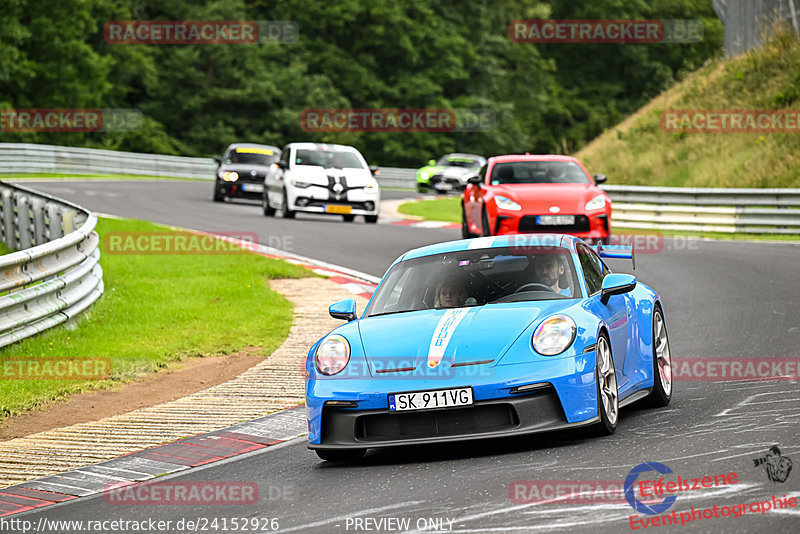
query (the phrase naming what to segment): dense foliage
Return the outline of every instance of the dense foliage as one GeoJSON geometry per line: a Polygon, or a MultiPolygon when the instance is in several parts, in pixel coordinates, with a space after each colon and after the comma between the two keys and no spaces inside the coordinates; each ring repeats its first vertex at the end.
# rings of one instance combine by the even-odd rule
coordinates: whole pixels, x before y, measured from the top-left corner
{"type": "Polygon", "coordinates": [[[722,29],[709,0],[547,0],[338,0],[329,3],[304,0],[212,0],[202,3],[189,0],[4,0],[0,28],[0,107],[137,108],[145,114],[144,128],[132,133],[0,133],[0,141],[46,143],[189,155],[213,155],[235,140],[281,145],[285,142],[307,140],[355,144],[371,163],[385,165],[417,165],[432,156],[455,150],[489,155],[513,151],[572,152],[720,51],[722,29]],[[301,110],[322,107],[488,108],[496,112],[496,128],[483,133],[307,133],[300,128],[301,110]],[[538,45],[512,42],[507,34],[510,20],[536,18],[577,19],[702,19],[706,40],[696,44],[560,44],[538,45]],[[107,44],[102,27],[108,20],[293,20],[299,27],[299,39],[292,44],[176,45],[107,44]]]}

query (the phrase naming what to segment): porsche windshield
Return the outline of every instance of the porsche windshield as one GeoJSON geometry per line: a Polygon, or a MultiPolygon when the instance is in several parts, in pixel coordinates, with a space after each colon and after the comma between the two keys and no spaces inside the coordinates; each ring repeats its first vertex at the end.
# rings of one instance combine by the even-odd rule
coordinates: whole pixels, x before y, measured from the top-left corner
{"type": "Polygon", "coordinates": [[[338,168],[342,169],[346,168],[363,169],[364,166],[354,152],[319,150],[298,149],[295,156],[295,164],[300,165],[321,166],[325,168],[338,168]]]}
{"type": "Polygon", "coordinates": [[[473,306],[501,303],[576,298],[581,295],[571,256],[567,248],[550,246],[479,249],[427,256],[400,262],[391,269],[378,289],[365,316],[371,316],[428,309],[473,306]]]}
{"type": "Polygon", "coordinates": [[[520,161],[518,162],[505,162],[496,164],[493,168],[491,174],[491,185],[510,184],[575,183],[592,183],[584,171],[575,162],[555,161],[520,161]]]}

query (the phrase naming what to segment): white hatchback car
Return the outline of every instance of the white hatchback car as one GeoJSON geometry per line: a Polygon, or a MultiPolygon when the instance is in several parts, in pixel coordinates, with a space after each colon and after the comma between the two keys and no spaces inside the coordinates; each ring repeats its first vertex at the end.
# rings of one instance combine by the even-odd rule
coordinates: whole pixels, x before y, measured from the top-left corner
{"type": "Polygon", "coordinates": [[[284,218],[293,218],[297,212],[341,215],[348,222],[353,221],[356,215],[363,215],[367,223],[377,223],[380,206],[380,189],[374,176],[378,173],[377,167],[369,167],[360,152],[351,146],[313,143],[290,143],[284,148],[280,158],[268,171],[265,182],[266,187],[262,201],[264,214],[270,216],[279,211],[284,218]]]}

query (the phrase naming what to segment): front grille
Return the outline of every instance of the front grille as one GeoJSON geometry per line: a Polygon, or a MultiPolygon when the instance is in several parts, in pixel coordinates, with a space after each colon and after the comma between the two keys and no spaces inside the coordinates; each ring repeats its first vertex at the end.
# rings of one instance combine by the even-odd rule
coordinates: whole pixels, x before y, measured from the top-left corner
{"type": "Polygon", "coordinates": [[[327,205],[332,205],[351,206],[353,209],[369,211],[375,207],[368,208],[365,202],[357,202],[335,201],[330,201],[324,200],[314,199],[309,201],[305,206],[312,207],[323,207],[327,205]]]}
{"type": "Polygon", "coordinates": [[[431,185],[442,182],[443,183],[447,183],[453,186],[458,186],[462,183],[456,178],[446,178],[440,174],[436,174],[431,177],[429,181],[431,185]]]}
{"type": "Polygon", "coordinates": [[[409,413],[376,414],[360,417],[356,426],[356,436],[357,440],[372,441],[424,438],[430,438],[506,430],[515,427],[518,423],[515,411],[510,404],[491,404],[474,407],[409,413]]]}
{"type": "Polygon", "coordinates": [[[536,216],[530,215],[521,218],[519,225],[519,232],[523,233],[528,232],[563,233],[581,233],[590,231],[590,223],[588,217],[584,215],[576,215],[574,225],[538,225],[536,222],[536,216]]]}

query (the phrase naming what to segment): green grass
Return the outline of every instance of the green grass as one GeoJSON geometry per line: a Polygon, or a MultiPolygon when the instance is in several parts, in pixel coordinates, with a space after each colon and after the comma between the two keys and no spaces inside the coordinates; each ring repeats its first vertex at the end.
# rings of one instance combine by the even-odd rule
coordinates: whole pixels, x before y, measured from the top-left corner
{"type": "Polygon", "coordinates": [[[461,223],[461,214],[460,207],[461,197],[454,196],[452,197],[447,197],[403,203],[398,207],[398,211],[404,214],[422,217],[427,220],[431,220],[461,223]]]}
{"type": "Polygon", "coordinates": [[[21,180],[31,180],[44,179],[53,180],[76,181],[101,180],[166,180],[189,181],[212,181],[213,176],[209,176],[209,179],[186,177],[160,176],[156,176],[129,174],[74,174],[52,173],[0,173],[0,180],[12,181],[21,180]]]}
{"type": "MultiPolygon", "coordinates": [[[[101,262],[104,272],[105,293],[89,312],[82,315],[73,328],[59,327],[0,350],[0,357],[51,358],[85,356],[110,358],[113,371],[110,379],[101,381],[31,380],[0,380],[0,418],[26,410],[75,392],[104,388],[165,367],[168,363],[198,356],[227,354],[249,346],[259,347],[264,354],[270,354],[287,337],[292,321],[292,306],[285,298],[268,288],[268,280],[278,278],[297,278],[311,275],[310,271],[289,263],[252,254],[205,255],[114,255],[101,250],[101,262]]],[[[100,219],[97,233],[120,232],[139,232],[162,231],[168,228],[143,221],[100,219]]]]}
{"type": "Polygon", "coordinates": [[[702,187],[800,187],[800,136],[796,133],[668,133],[662,130],[660,123],[662,112],[669,110],[787,110],[800,108],[800,40],[791,32],[780,32],[763,46],[736,57],[712,62],[654,99],[633,115],[618,125],[609,129],[576,154],[592,173],[605,173],[612,184],[702,187]]]}

